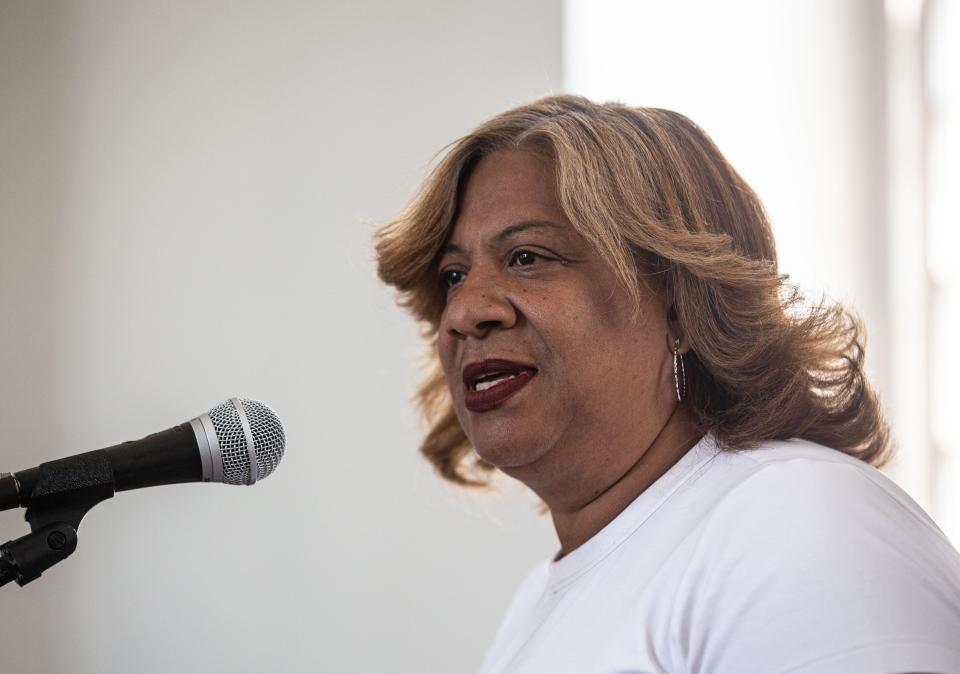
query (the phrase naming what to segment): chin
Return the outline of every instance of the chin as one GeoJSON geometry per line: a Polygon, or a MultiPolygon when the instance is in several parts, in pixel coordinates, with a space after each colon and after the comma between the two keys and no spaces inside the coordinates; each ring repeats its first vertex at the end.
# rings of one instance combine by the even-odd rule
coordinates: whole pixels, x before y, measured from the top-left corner
{"type": "Polygon", "coordinates": [[[501,469],[517,468],[525,466],[535,461],[547,451],[544,435],[534,430],[538,425],[527,418],[519,418],[515,415],[495,412],[467,417],[469,425],[463,423],[463,418],[460,414],[461,425],[476,454],[485,461],[501,469]]]}
{"type": "Polygon", "coordinates": [[[495,442],[478,440],[477,442],[471,441],[476,453],[480,458],[502,470],[526,466],[536,460],[542,452],[539,447],[534,447],[517,442],[495,442]]]}

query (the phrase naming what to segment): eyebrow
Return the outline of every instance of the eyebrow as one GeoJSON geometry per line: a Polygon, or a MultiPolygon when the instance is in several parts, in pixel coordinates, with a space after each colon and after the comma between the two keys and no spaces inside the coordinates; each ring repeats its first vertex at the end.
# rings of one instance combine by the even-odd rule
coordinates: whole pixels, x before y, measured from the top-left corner
{"type": "MultiPolygon", "coordinates": [[[[501,244],[506,240],[522,232],[532,229],[548,229],[561,231],[565,228],[557,224],[549,221],[532,219],[534,220],[525,220],[509,226],[497,233],[492,242],[493,246],[501,244]]],[[[461,253],[465,251],[459,246],[452,243],[447,243],[441,249],[439,253],[438,258],[450,253],[461,253]]]]}

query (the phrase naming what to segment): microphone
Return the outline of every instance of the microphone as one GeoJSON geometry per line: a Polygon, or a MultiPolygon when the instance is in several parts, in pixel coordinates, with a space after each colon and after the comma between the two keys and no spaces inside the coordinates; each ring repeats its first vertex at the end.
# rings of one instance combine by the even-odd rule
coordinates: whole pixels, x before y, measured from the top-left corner
{"type": "Polygon", "coordinates": [[[75,494],[80,498],[90,485],[112,485],[113,492],[169,484],[192,482],[215,482],[250,485],[272,474],[282,458],[285,446],[285,431],[277,415],[268,405],[255,400],[232,398],[189,421],[137,440],[52,461],[0,477],[0,510],[52,504],[68,504],[75,494]]]}
{"type": "Polygon", "coordinates": [[[112,497],[116,491],[169,484],[201,481],[251,485],[273,473],[282,457],[285,446],[285,431],[275,412],[263,403],[253,400],[231,398],[202,415],[182,424],[137,440],[40,464],[36,467],[0,476],[0,510],[26,506],[25,519],[30,523],[31,533],[0,545],[0,587],[14,580],[22,586],[41,576],[44,571],[72,554],[77,547],[77,530],[84,515],[98,503],[112,497]]]}

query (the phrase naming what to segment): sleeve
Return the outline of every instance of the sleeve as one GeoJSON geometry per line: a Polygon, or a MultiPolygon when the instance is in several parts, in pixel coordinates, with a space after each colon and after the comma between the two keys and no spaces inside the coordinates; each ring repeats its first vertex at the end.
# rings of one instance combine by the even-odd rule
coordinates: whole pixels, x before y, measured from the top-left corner
{"type": "Polygon", "coordinates": [[[793,458],[765,465],[726,495],[705,524],[680,583],[669,624],[675,653],[685,671],[699,673],[877,674],[881,672],[919,672],[960,673],[960,555],[923,511],[897,487],[888,488],[855,465],[793,458]]]}

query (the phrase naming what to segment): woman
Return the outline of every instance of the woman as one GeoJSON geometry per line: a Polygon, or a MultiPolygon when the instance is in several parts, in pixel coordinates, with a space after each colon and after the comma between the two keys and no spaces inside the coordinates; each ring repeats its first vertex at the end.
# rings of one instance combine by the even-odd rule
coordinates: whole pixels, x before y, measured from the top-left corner
{"type": "Polygon", "coordinates": [[[875,397],[864,377],[861,328],[843,308],[823,304],[807,308],[778,272],[772,233],[760,201],[699,128],[680,114],[558,96],[502,113],[453,145],[403,214],[377,234],[380,277],[400,291],[400,300],[426,327],[436,364],[418,394],[431,428],[421,449],[443,477],[463,485],[482,486],[496,469],[530,486],[550,511],[560,542],[558,554],[535,568],[521,585],[487,655],[481,672],[960,672],[960,557],[928,515],[875,467],[889,459],[888,432],[875,397]]]}

